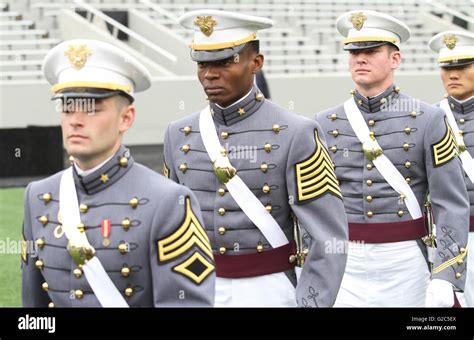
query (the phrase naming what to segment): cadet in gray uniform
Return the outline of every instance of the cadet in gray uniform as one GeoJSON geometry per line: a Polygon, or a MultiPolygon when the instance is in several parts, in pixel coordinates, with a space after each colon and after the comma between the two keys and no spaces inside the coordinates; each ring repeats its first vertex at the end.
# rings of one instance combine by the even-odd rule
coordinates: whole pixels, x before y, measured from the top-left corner
{"type": "Polygon", "coordinates": [[[335,306],[423,306],[452,307],[455,303],[453,290],[464,290],[466,264],[465,262],[469,208],[456,142],[441,110],[402,93],[398,87],[393,85],[394,71],[400,63],[399,44],[409,39],[410,31],[403,22],[382,13],[364,10],[345,13],[337,19],[337,28],[344,37],[345,49],[350,52],[349,65],[356,88],[345,103],[319,113],[315,116],[324,131],[340,184],[349,223],[349,256],[343,281],[335,306]],[[423,221],[423,206],[428,190],[431,194],[437,235],[437,250],[429,249],[434,258],[432,280],[422,252],[425,248],[420,239],[430,240],[423,221]]]}
{"type": "Polygon", "coordinates": [[[324,137],[317,123],[288,111],[267,100],[253,84],[253,76],[263,66],[263,57],[258,51],[257,30],[272,26],[269,19],[221,11],[203,10],[186,13],[180,20],[182,26],[195,30],[191,54],[198,66],[198,77],[208,97],[210,107],[170,124],[166,133],[164,150],[165,158],[164,173],[173,180],[189,187],[196,195],[201,205],[206,231],[211,241],[216,261],[216,306],[295,306],[297,301],[300,306],[333,306],[347,259],[345,252],[334,249],[339,245],[342,249],[347,238],[347,224],[340,193],[331,162],[324,144],[324,137]],[[295,294],[294,265],[303,258],[304,249],[295,249],[293,213],[313,238],[295,294]],[[226,162],[230,161],[226,168],[219,168],[219,159],[213,162],[205,142],[213,136],[226,162]],[[279,245],[271,241],[276,235],[286,240],[279,245]],[[209,125],[200,121],[208,113],[209,125]],[[202,128],[209,128],[207,133],[202,133],[202,128]],[[258,218],[266,220],[259,225],[258,218]],[[237,176],[243,183],[236,183],[237,176]],[[250,201],[250,206],[243,208],[250,201]]]}
{"type": "Polygon", "coordinates": [[[72,167],[43,180],[29,184],[25,194],[24,237],[22,257],[23,278],[22,295],[24,307],[99,307],[213,306],[215,280],[213,256],[209,242],[202,226],[199,204],[190,190],[171,181],[134,161],[130,153],[121,143],[124,132],[133,125],[134,118],[133,93],[145,90],[150,86],[149,73],[139,62],[114,46],[96,40],[70,40],[57,45],[46,56],[43,67],[46,78],[53,85],[54,97],[60,101],[62,132],[66,151],[73,156],[72,167]],[[70,223],[74,214],[79,223],[70,223]]]}
{"type": "Polygon", "coordinates": [[[445,31],[434,36],[429,43],[430,48],[439,54],[438,58],[442,80],[447,93],[444,99],[438,104],[445,111],[448,122],[455,133],[460,152],[460,156],[465,174],[465,181],[470,201],[470,229],[468,247],[468,261],[465,273],[466,280],[464,294],[466,306],[474,307],[474,261],[472,261],[474,250],[474,162],[472,158],[474,151],[474,127],[473,123],[474,117],[474,34],[466,31],[445,31]]]}

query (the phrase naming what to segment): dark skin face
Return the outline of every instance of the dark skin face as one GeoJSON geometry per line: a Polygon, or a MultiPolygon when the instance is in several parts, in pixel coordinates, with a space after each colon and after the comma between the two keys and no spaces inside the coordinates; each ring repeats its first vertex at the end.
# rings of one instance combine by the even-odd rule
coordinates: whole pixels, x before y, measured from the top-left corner
{"type": "Polygon", "coordinates": [[[225,107],[230,105],[247,94],[253,85],[254,78],[254,74],[258,72],[263,66],[264,58],[262,54],[256,52],[247,46],[241,53],[227,59],[213,62],[198,62],[198,77],[200,82],[210,101],[225,107]]]}

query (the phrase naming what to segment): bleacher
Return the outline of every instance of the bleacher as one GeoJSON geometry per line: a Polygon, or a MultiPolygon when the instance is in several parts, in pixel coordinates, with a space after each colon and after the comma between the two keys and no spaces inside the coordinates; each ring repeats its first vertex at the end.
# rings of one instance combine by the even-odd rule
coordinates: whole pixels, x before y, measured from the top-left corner
{"type": "Polygon", "coordinates": [[[341,13],[355,9],[371,9],[388,13],[405,21],[413,31],[410,40],[402,46],[402,67],[397,71],[396,84],[409,94],[431,103],[438,101],[444,93],[434,53],[428,49],[427,42],[434,34],[446,29],[465,29],[473,31],[474,0],[366,0],[94,0],[83,0],[84,5],[68,0],[0,0],[0,128],[19,128],[31,125],[45,126],[58,124],[58,118],[51,102],[51,88],[42,75],[41,66],[43,58],[50,49],[62,40],[81,38],[98,39],[115,45],[127,51],[142,62],[152,74],[152,86],[150,90],[140,94],[136,104],[138,114],[134,128],[128,133],[125,142],[129,145],[149,145],[162,143],[166,126],[171,121],[202,108],[205,96],[196,77],[196,65],[189,58],[189,45],[192,35],[178,24],[178,18],[184,11],[201,8],[214,8],[273,18],[275,25],[271,29],[260,31],[261,49],[265,56],[264,70],[271,94],[271,100],[299,114],[313,117],[314,113],[346,100],[353,85],[348,68],[348,53],[342,50],[342,40],[335,28],[335,20],[341,13]]]}
{"type": "MultiPolygon", "coordinates": [[[[368,8],[390,14],[403,20],[413,29],[413,39],[403,46],[404,62],[399,71],[428,70],[436,69],[435,57],[428,49],[427,44],[430,38],[439,31],[437,27],[428,27],[420,14],[425,10],[422,3],[397,0],[389,2],[377,0],[365,1],[338,1],[334,0],[308,1],[295,1],[271,0],[264,3],[256,3],[247,0],[227,1],[210,1],[196,2],[164,0],[156,3],[163,9],[177,17],[185,11],[202,8],[224,9],[244,13],[253,13],[272,18],[275,22],[276,27],[260,32],[262,50],[266,56],[266,72],[272,74],[287,73],[314,73],[337,72],[347,70],[347,64],[342,49],[341,38],[336,31],[335,22],[340,13],[356,8],[368,8]]],[[[161,20],[163,25],[189,39],[191,33],[184,31],[174,20],[161,20]]],[[[160,20],[160,16],[149,12],[155,20],[160,20]]]]}
{"type": "Polygon", "coordinates": [[[470,0],[452,0],[450,1],[442,1],[441,3],[450,8],[456,11],[458,11],[467,16],[471,18],[474,18],[474,1],[470,0]]]}
{"type": "MultiPolygon", "coordinates": [[[[275,27],[261,32],[261,49],[266,57],[265,70],[267,74],[301,74],[342,72],[347,70],[347,56],[342,50],[341,38],[335,29],[335,21],[339,14],[352,9],[371,9],[390,14],[406,22],[412,30],[412,37],[402,48],[404,62],[399,71],[428,71],[436,69],[435,55],[427,47],[428,40],[439,31],[438,27],[425,19],[428,14],[446,20],[453,20],[441,13],[444,5],[472,20],[474,11],[474,0],[434,0],[436,6],[423,2],[400,0],[387,1],[383,0],[300,0],[296,1],[284,0],[268,0],[264,2],[248,0],[84,0],[98,10],[122,10],[137,11],[151,19],[155,24],[178,35],[189,42],[191,38],[191,33],[182,28],[176,19],[185,11],[203,8],[221,9],[273,18],[275,27]]],[[[58,16],[62,9],[76,10],[81,6],[69,0],[19,0],[0,4],[0,80],[29,79],[41,79],[40,66],[45,53],[62,39],[61,31],[58,25],[58,16]]]]}
{"type": "Polygon", "coordinates": [[[48,50],[58,43],[59,39],[50,39],[48,35],[48,31],[43,29],[36,29],[35,21],[23,19],[23,14],[17,11],[11,11],[9,3],[1,3],[0,8],[0,80],[17,80],[42,79],[41,65],[42,61],[48,50]]]}

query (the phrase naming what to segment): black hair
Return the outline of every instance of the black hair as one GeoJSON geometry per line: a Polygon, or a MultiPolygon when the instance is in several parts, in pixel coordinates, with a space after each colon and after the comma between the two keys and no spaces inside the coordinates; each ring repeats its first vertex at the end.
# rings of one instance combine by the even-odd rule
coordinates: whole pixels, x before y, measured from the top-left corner
{"type": "Polygon", "coordinates": [[[251,49],[254,53],[259,54],[260,52],[260,47],[259,40],[254,40],[247,43],[246,49],[251,49]]]}

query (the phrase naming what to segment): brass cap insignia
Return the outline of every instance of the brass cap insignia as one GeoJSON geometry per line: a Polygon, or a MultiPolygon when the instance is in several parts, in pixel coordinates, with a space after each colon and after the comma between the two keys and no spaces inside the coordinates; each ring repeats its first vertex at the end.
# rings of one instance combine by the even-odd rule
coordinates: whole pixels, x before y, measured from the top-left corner
{"type": "Polygon", "coordinates": [[[451,35],[445,35],[443,41],[447,48],[453,50],[451,49],[455,48],[456,44],[458,40],[458,38],[453,34],[449,34],[451,35]]]}
{"type": "Polygon", "coordinates": [[[211,17],[213,16],[199,16],[194,20],[194,25],[198,26],[203,34],[207,36],[208,37],[212,35],[214,28],[217,24],[217,22],[211,17]]]}
{"type": "Polygon", "coordinates": [[[85,64],[87,60],[87,57],[91,55],[92,51],[85,45],[69,45],[68,49],[64,52],[64,54],[69,60],[71,64],[74,68],[78,70],[82,68],[85,64]]]}
{"type": "Polygon", "coordinates": [[[350,17],[348,19],[356,30],[360,30],[363,26],[365,21],[367,18],[363,13],[364,12],[354,12],[356,13],[352,13],[350,17]]]}

